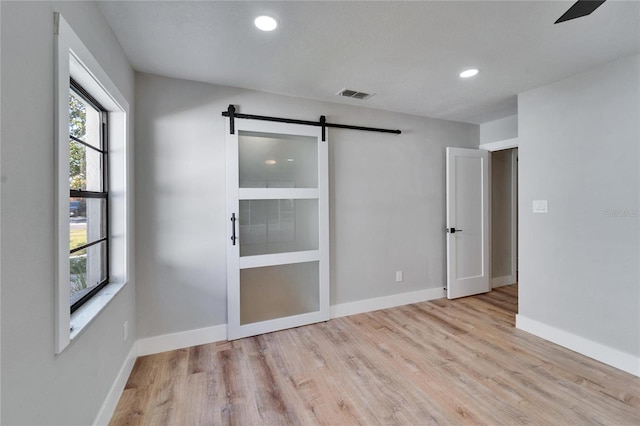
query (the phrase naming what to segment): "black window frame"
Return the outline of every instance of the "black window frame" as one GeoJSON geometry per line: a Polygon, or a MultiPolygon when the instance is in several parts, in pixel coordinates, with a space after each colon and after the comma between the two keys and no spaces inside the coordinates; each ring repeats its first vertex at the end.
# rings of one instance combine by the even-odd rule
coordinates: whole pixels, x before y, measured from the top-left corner
{"type": "Polygon", "coordinates": [[[69,90],[89,104],[99,112],[101,125],[100,128],[100,149],[70,134],[69,135],[69,141],[74,141],[82,145],[86,148],[100,153],[102,160],[102,191],[75,190],[70,188],[69,198],[99,199],[103,199],[105,204],[104,216],[105,226],[105,235],[97,240],[89,241],[85,244],[69,250],[70,255],[98,244],[105,243],[105,279],[100,282],[89,291],[73,303],[70,302],[70,312],[72,313],[88,301],[110,282],[110,258],[109,227],[110,223],[109,216],[109,158],[108,111],[88,92],[77,82],[71,77],[70,82],[69,90]]]}

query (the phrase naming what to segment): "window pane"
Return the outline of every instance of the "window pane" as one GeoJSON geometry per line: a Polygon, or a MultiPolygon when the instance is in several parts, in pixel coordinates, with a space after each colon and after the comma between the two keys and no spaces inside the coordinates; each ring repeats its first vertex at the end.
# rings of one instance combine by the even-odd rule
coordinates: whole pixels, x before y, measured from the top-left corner
{"type": "Polygon", "coordinates": [[[313,250],[318,250],[318,199],[310,199],[294,200],[288,199],[277,199],[273,200],[240,200],[239,228],[240,256],[247,256],[313,250]]]}
{"type": "Polygon", "coordinates": [[[80,139],[84,142],[97,148],[102,150],[101,139],[101,122],[100,111],[94,107],[72,91],[71,90],[69,101],[69,131],[70,135],[80,139]]]}
{"type": "Polygon", "coordinates": [[[78,308],[81,300],[99,285],[108,280],[108,266],[107,261],[109,249],[108,241],[97,242],[107,237],[108,219],[108,204],[106,191],[108,187],[105,178],[105,170],[107,154],[102,152],[105,146],[103,139],[103,113],[95,101],[72,81],[69,94],[69,188],[73,196],[69,198],[69,224],[70,274],[69,281],[71,310],[78,308]],[[89,198],[77,190],[98,193],[106,198],[89,198]],[[88,244],[90,246],[77,251],[77,249],[88,244]]]}
{"type": "Polygon", "coordinates": [[[102,176],[103,154],[87,147],[71,139],[69,145],[69,175],[70,189],[79,190],[94,191],[99,192],[103,191],[102,176]]]}
{"type": "Polygon", "coordinates": [[[69,131],[70,135],[83,140],[85,139],[86,131],[86,107],[84,102],[72,92],[70,92],[69,101],[69,113],[70,117],[69,126],[69,131]]]}
{"type": "MultiPolygon", "coordinates": [[[[71,197],[69,203],[70,209],[69,213],[70,229],[70,250],[96,240],[103,238],[106,234],[106,200],[102,199],[95,199],[77,198],[71,197]]],[[[74,254],[83,254],[86,252],[82,251],[74,254]]]]}
{"type": "Polygon", "coordinates": [[[301,136],[295,136],[268,134],[261,134],[250,132],[240,132],[238,137],[239,145],[239,184],[241,188],[316,188],[318,184],[318,158],[317,154],[318,148],[317,138],[301,136]]]}
{"type": "Polygon", "coordinates": [[[76,253],[70,255],[70,293],[71,295],[70,304],[74,303],[90,291],[97,285],[106,279],[106,274],[107,270],[106,266],[107,256],[106,243],[102,242],[86,249],[86,253],[79,255],[76,253]]]}

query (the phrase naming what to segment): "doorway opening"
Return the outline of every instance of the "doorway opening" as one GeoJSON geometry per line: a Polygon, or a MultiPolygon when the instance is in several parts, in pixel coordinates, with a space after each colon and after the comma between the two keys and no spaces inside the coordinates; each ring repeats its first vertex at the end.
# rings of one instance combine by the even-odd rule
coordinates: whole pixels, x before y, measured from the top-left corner
{"type": "Polygon", "coordinates": [[[518,283],[518,147],[491,152],[491,232],[491,288],[518,283]]]}

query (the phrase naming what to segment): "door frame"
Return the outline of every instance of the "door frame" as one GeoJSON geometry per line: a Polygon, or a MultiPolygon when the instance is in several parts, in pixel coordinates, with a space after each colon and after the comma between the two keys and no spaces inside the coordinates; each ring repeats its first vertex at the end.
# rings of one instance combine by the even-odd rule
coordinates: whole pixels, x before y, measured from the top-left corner
{"type": "MultiPolygon", "coordinates": [[[[501,286],[510,284],[518,281],[518,266],[519,238],[518,215],[518,188],[519,184],[518,173],[518,165],[519,149],[518,152],[512,151],[511,162],[512,171],[516,172],[511,174],[511,246],[512,246],[510,263],[511,265],[511,274],[509,277],[509,283],[502,283],[492,280],[491,283],[492,288],[496,288],[501,286]]],[[[492,152],[516,148],[519,148],[519,138],[515,138],[487,143],[479,145],[479,149],[483,149],[492,152]]],[[[491,206],[489,214],[492,215],[491,206]]],[[[492,178],[490,169],[490,180],[492,178]]]]}

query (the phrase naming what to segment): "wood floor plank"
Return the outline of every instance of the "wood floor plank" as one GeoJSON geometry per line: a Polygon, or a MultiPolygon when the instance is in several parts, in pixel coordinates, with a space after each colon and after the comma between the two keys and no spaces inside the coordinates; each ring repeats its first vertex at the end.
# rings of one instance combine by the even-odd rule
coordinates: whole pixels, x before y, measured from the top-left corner
{"type": "Polygon", "coordinates": [[[123,392],[110,424],[116,426],[137,426],[142,424],[142,423],[149,397],[147,394],[149,387],[140,389],[134,388],[125,388],[123,392]]]}
{"type": "Polygon", "coordinates": [[[514,328],[517,309],[517,285],[499,287],[487,294],[455,300],[443,299],[334,319],[327,322],[229,342],[220,342],[143,357],[137,360],[111,421],[111,425],[400,425],[452,424],[565,425],[640,425],[640,379],[514,328]]]}

